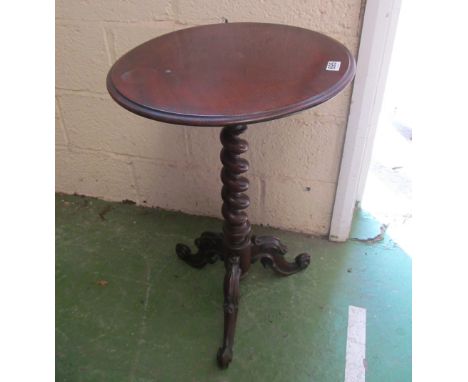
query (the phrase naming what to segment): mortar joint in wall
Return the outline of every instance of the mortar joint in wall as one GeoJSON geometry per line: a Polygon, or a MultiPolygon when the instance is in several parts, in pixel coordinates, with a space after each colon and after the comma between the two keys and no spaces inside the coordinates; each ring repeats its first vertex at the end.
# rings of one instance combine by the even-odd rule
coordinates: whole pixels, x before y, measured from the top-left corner
{"type": "Polygon", "coordinates": [[[266,196],[266,183],[264,179],[263,178],[259,178],[259,192],[258,199],[260,202],[260,221],[262,222],[264,221],[266,206],[266,200],[265,202],[266,196]]]}
{"type": "Polygon", "coordinates": [[[135,188],[136,199],[136,203],[139,205],[141,205],[141,198],[140,189],[137,180],[136,172],[133,161],[130,161],[129,163],[132,180],[133,184],[135,188]]]}
{"type": "Polygon", "coordinates": [[[72,24],[77,25],[82,24],[103,24],[101,23],[109,24],[132,25],[142,25],[156,23],[178,23],[177,20],[170,17],[164,18],[157,18],[143,19],[139,20],[137,19],[133,20],[111,19],[88,19],[80,18],[72,19],[59,17],[55,17],[56,25],[65,26],[72,24]]]}
{"type": "Polygon", "coordinates": [[[59,96],[62,95],[76,95],[85,97],[90,97],[102,99],[109,99],[109,94],[106,92],[100,92],[81,89],[73,89],[56,87],[56,92],[59,96]]]}
{"type": "Polygon", "coordinates": [[[65,126],[65,122],[63,116],[62,108],[61,106],[59,97],[56,97],[57,108],[58,110],[59,122],[60,130],[61,130],[64,137],[67,148],[71,147],[70,146],[70,141],[69,136],[67,130],[65,126]]]}
{"type": "Polygon", "coordinates": [[[178,21],[179,16],[180,12],[179,7],[179,0],[172,0],[170,1],[170,5],[172,13],[172,14],[176,22],[178,21]]]}
{"type": "Polygon", "coordinates": [[[133,156],[122,153],[118,153],[104,150],[100,149],[88,148],[82,147],[77,145],[72,142],[70,142],[69,146],[70,150],[76,152],[76,153],[80,153],[87,154],[85,153],[98,154],[102,154],[112,159],[114,159],[123,162],[127,164],[131,163],[135,157],[133,156]]]}
{"type": "Polygon", "coordinates": [[[184,143],[185,155],[186,159],[185,157],[184,163],[187,168],[191,168],[191,163],[195,162],[191,159],[193,159],[193,155],[192,144],[188,130],[190,128],[185,127],[183,131],[184,143]]]}
{"type": "Polygon", "coordinates": [[[108,57],[109,67],[112,65],[115,60],[115,55],[114,40],[112,30],[106,28],[106,26],[102,23],[101,28],[102,26],[104,44],[105,46],[107,57],[108,57]]]}

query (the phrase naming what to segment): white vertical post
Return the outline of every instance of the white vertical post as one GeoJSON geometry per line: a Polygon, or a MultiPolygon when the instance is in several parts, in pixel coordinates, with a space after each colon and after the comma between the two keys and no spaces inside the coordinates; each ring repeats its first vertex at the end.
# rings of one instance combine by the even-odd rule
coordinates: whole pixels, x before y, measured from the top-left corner
{"type": "Polygon", "coordinates": [[[364,18],[350,110],[333,212],[330,230],[329,239],[333,241],[344,241],[348,239],[356,201],[362,196],[363,185],[369,168],[373,142],[381,107],[396,29],[401,0],[376,0],[367,2],[364,18]]]}

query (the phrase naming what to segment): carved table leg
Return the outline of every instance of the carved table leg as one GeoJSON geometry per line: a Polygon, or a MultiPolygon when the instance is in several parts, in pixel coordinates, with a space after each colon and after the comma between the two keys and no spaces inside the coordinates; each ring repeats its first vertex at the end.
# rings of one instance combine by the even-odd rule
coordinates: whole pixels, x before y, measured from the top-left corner
{"type": "Polygon", "coordinates": [[[198,249],[198,253],[192,253],[189,247],[183,244],[176,244],[176,250],[177,256],[188,264],[195,268],[202,269],[207,263],[213,264],[219,259],[224,260],[223,251],[223,236],[221,233],[203,232],[200,237],[195,240],[195,244],[198,249]]]}
{"type": "Polygon", "coordinates": [[[245,210],[250,204],[249,197],[244,193],[248,188],[249,184],[248,179],[240,175],[248,171],[249,162],[239,156],[247,151],[248,145],[246,141],[237,137],[247,129],[247,125],[224,126],[220,136],[223,147],[220,155],[223,166],[221,177],[223,183],[222,194],[223,203],[222,214],[225,220],[223,227],[225,254],[226,275],[224,282],[224,329],[223,344],[218,352],[217,359],[220,367],[226,368],[232,360],[234,337],[237,316],[239,293],[239,280],[241,273],[247,272],[251,262],[250,258],[251,246],[250,237],[251,227],[245,210]]]}
{"type": "Polygon", "coordinates": [[[239,285],[241,272],[239,264],[239,257],[228,257],[225,262],[226,270],[224,281],[224,302],[223,306],[224,314],[224,325],[223,342],[222,347],[218,350],[217,359],[218,363],[221,368],[227,368],[233,357],[233,346],[237,317],[239,298],[239,285]]]}
{"type": "Polygon", "coordinates": [[[223,166],[221,173],[221,179],[223,184],[221,195],[223,200],[222,213],[224,218],[223,233],[205,232],[194,242],[198,249],[197,253],[192,253],[187,245],[177,244],[176,251],[179,258],[195,268],[201,268],[209,263],[213,263],[218,259],[224,260],[226,271],[224,281],[224,331],[222,347],[218,351],[217,360],[220,367],[226,368],[232,360],[234,339],[239,301],[239,284],[241,276],[246,275],[252,262],[260,260],[264,266],[270,266],[278,273],[282,275],[291,275],[307,267],[310,262],[310,256],[305,253],[298,255],[293,263],[286,261],[284,257],[287,251],[286,247],[277,238],[270,236],[251,236],[251,228],[246,211],[250,203],[249,198],[245,193],[250,185],[248,179],[241,175],[248,170],[249,164],[247,160],[239,156],[248,150],[248,142],[238,137],[247,129],[247,125],[234,125],[223,127],[220,137],[223,148],[220,155],[223,166]]]}
{"type": "Polygon", "coordinates": [[[306,253],[299,254],[295,259],[295,262],[289,262],[283,258],[287,251],[287,247],[283,244],[282,244],[278,238],[271,236],[252,236],[252,245],[251,249],[252,257],[252,263],[260,259],[260,260],[264,266],[269,266],[278,273],[285,276],[291,275],[306,268],[310,263],[310,255],[306,253]]]}

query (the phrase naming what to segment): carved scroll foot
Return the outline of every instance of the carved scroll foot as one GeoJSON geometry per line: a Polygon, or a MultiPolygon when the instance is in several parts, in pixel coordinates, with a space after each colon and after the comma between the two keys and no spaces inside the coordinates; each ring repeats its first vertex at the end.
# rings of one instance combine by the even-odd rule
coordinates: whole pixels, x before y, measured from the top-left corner
{"type": "Polygon", "coordinates": [[[176,244],[176,250],[177,256],[191,266],[195,268],[201,269],[207,264],[213,264],[219,259],[223,260],[223,236],[221,233],[203,232],[200,237],[195,240],[195,244],[198,249],[197,253],[192,253],[189,247],[183,244],[176,244]]]}
{"type": "Polygon", "coordinates": [[[233,357],[233,351],[234,337],[236,325],[239,299],[239,282],[241,271],[239,264],[239,257],[230,257],[225,261],[226,271],[224,282],[224,302],[223,306],[224,310],[224,331],[222,347],[218,350],[217,357],[218,365],[222,368],[227,368],[233,357]]]}
{"type": "Polygon", "coordinates": [[[278,238],[271,236],[252,236],[252,262],[260,260],[265,267],[268,266],[272,268],[276,273],[286,276],[296,273],[306,268],[310,263],[310,255],[306,253],[299,254],[293,263],[285,260],[284,256],[287,252],[287,247],[283,244],[282,244],[278,238]]]}

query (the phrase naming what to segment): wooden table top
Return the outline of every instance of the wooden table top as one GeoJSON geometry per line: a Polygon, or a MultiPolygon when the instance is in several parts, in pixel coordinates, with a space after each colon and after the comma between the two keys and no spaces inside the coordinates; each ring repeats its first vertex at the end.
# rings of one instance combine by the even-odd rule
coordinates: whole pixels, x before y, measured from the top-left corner
{"type": "Polygon", "coordinates": [[[355,68],[355,60],[347,48],[337,41],[319,33],[301,28],[284,25],[260,23],[224,23],[189,28],[170,33],[145,42],[124,55],[112,66],[107,78],[107,88],[114,100],[129,111],[151,119],[177,124],[200,126],[220,126],[244,123],[252,123],[279,118],[317,105],[335,96],[353,79],[355,68]]]}

